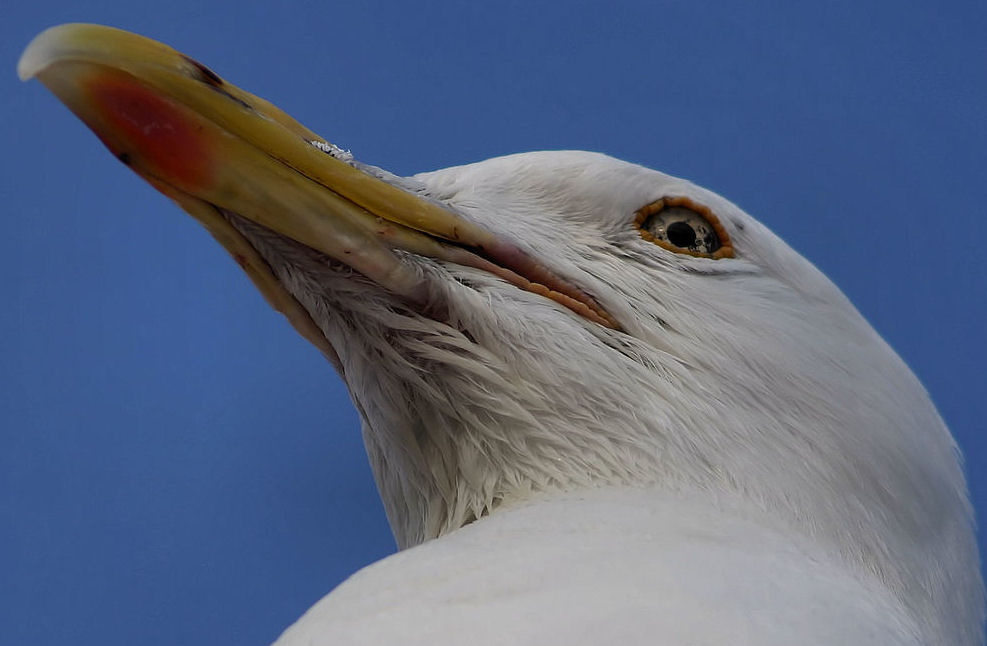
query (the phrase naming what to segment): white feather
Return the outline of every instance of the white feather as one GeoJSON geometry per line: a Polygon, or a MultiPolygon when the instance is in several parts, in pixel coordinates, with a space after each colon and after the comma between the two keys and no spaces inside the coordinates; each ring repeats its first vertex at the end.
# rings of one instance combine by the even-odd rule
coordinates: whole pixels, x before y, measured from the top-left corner
{"type": "Polygon", "coordinates": [[[434,319],[405,307],[399,299],[304,247],[239,220],[235,221],[338,350],[344,378],[363,419],[368,453],[398,544],[408,549],[353,576],[286,632],[279,644],[391,643],[414,644],[790,644],[981,644],[984,604],[972,518],[955,444],[918,380],[828,279],[759,223],[724,198],[679,179],[593,153],[564,152],[518,155],[391,181],[441,203],[526,248],[549,267],[591,294],[624,326],[620,333],[592,323],[553,302],[475,270],[409,255],[445,316],[434,319]],[[716,260],[677,255],[640,238],[632,223],[635,210],[664,196],[685,196],[714,210],[734,243],[736,258],[716,260]]]}

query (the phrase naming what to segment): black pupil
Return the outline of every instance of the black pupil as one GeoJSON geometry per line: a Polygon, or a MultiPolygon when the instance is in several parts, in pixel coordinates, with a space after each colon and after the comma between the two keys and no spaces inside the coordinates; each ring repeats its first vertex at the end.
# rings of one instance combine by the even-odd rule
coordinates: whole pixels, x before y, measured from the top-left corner
{"type": "Polygon", "coordinates": [[[694,246],[696,239],[696,233],[692,226],[680,220],[669,225],[666,230],[666,234],[670,242],[676,246],[684,248],[688,248],[694,246]]]}

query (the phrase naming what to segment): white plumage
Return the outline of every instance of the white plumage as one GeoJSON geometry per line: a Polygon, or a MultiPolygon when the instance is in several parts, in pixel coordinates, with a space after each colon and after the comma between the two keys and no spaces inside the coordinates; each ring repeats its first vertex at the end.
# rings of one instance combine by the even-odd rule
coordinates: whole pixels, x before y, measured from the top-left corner
{"type": "Polygon", "coordinates": [[[362,570],[319,603],[281,637],[277,645],[314,644],[679,644],[833,645],[924,644],[915,621],[875,583],[844,575],[841,561],[810,543],[791,542],[790,528],[772,527],[757,510],[710,504],[706,497],[671,496],[649,489],[595,490],[531,502],[391,557],[362,570]]]}
{"type": "Polygon", "coordinates": [[[312,262],[292,243],[241,222],[248,236],[311,313],[339,353],[344,377],[363,416],[368,450],[397,539],[403,548],[440,538],[366,569],[341,586],[286,633],[281,643],[600,643],[611,636],[621,643],[978,644],[983,608],[977,553],[956,448],[919,382],[823,274],[735,205],[687,182],[597,154],[564,152],[520,155],[393,181],[432,198],[491,230],[519,240],[557,272],[578,282],[624,325],[623,333],[592,324],[550,301],[474,270],[410,256],[447,314],[441,323],[395,306],[394,297],[361,278],[312,262]],[[717,212],[737,251],[737,258],[716,261],[674,254],[642,239],[630,224],[635,209],[668,195],[689,197],[717,212]]]}
{"type": "Polygon", "coordinates": [[[22,78],[38,76],[92,128],[116,156],[204,223],[268,297],[338,368],[360,413],[368,455],[401,552],[356,574],[289,628],[278,644],[661,644],[671,646],[804,644],[977,646],[983,640],[984,596],[970,505],[955,444],[918,380],[829,280],[753,218],[725,199],[685,181],[595,153],[533,152],[402,179],[353,160],[265,102],[226,83],[203,65],[148,39],[94,25],[66,25],[44,32],[28,47],[18,68],[22,78]],[[692,227],[641,230],[652,206],[660,216],[666,204],[729,241],[733,254],[703,258],[692,227]]]}

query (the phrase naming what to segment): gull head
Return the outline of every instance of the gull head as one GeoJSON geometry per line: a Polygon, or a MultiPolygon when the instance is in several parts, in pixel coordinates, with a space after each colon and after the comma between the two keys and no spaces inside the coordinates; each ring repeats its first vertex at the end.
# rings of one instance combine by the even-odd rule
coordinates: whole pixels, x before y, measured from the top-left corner
{"type": "Polygon", "coordinates": [[[983,593],[970,509],[956,446],[919,381],[830,280],[760,223],[723,197],[681,179],[592,152],[532,152],[402,178],[361,162],[257,97],[229,84],[206,67],[154,41],[94,25],[67,25],[44,32],[28,47],[18,68],[23,78],[37,77],[92,128],[113,154],[203,223],[234,257],[264,294],[337,367],[361,416],[366,447],[399,546],[413,546],[535,497],[586,488],[631,487],[699,493],[713,500],[740,498],[797,532],[825,545],[888,586],[924,621],[956,624],[968,640],[983,617],[983,593]]]}

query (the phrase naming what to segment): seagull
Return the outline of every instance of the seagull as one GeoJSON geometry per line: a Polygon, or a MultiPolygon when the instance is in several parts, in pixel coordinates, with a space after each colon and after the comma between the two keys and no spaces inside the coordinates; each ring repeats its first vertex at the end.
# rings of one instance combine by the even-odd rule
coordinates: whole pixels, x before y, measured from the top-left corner
{"type": "Polygon", "coordinates": [[[568,151],[519,154],[403,178],[359,161],[271,104],[228,83],[204,65],[158,42],[108,27],[73,23],[45,30],[27,47],[17,67],[21,79],[37,78],[77,115],[118,159],[196,218],[229,252],[272,305],[335,366],[361,416],[366,449],[399,552],[359,571],[320,601],[280,637],[278,645],[402,644],[923,645],[975,646],[983,643],[984,597],[972,514],[957,446],[918,379],[822,272],[737,206],[687,181],[597,153],[568,151]]]}

